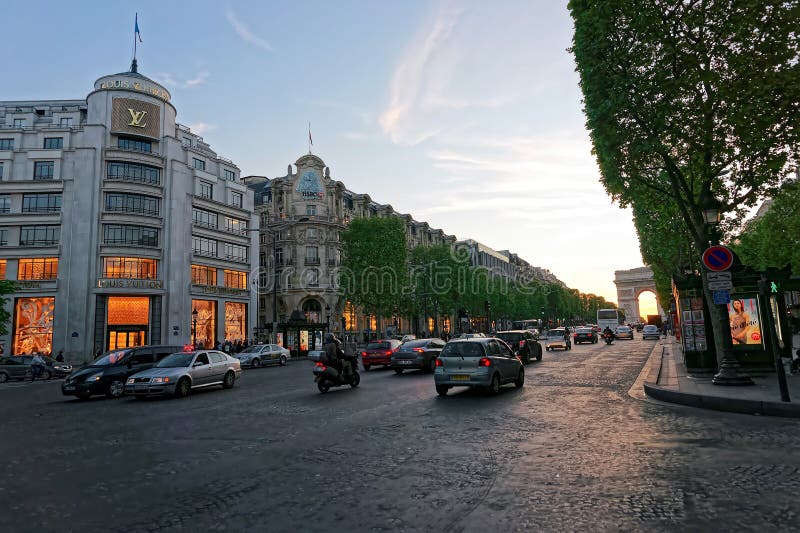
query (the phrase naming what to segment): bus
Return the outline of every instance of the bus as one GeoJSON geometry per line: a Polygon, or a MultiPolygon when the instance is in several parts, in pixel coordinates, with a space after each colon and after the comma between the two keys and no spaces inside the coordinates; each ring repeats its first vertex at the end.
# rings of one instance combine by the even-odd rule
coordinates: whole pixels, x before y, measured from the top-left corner
{"type": "Polygon", "coordinates": [[[541,326],[541,321],[537,319],[532,319],[528,320],[520,320],[512,322],[512,329],[517,330],[534,329],[538,331],[541,326]]]}
{"type": "Polygon", "coordinates": [[[597,309],[597,324],[602,332],[607,326],[613,331],[615,331],[617,327],[624,322],[624,313],[619,309],[616,308],[612,309],[597,309]]]}

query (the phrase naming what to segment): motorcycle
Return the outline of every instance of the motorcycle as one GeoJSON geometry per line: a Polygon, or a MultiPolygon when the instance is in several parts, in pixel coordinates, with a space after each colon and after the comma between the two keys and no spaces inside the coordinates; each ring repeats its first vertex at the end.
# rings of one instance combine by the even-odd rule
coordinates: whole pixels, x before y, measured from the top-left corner
{"type": "Polygon", "coordinates": [[[614,337],[614,335],[609,333],[606,333],[602,335],[607,345],[611,345],[613,341],[614,337]]]}
{"type": "Polygon", "coordinates": [[[332,387],[348,385],[353,388],[357,387],[360,382],[360,375],[357,370],[355,361],[348,359],[351,366],[351,370],[349,374],[342,374],[335,368],[321,361],[316,362],[313,372],[315,376],[315,381],[320,393],[326,393],[332,387]]]}

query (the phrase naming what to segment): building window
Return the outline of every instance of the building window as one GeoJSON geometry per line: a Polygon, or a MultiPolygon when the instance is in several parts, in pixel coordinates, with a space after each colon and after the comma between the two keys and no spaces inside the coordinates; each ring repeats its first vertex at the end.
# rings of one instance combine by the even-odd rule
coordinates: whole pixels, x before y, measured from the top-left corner
{"type": "Polygon", "coordinates": [[[50,246],[58,244],[60,237],[60,225],[37,225],[35,226],[22,226],[20,229],[20,246],[50,246]]]}
{"type": "Polygon", "coordinates": [[[213,347],[216,343],[216,325],[217,319],[216,306],[217,302],[212,300],[196,300],[192,299],[192,308],[189,312],[197,311],[196,319],[192,325],[194,330],[193,332],[196,339],[196,343],[201,344],[206,347],[213,347]]]}
{"type": "Polygon", "coordinates": [[[9,213],[11,209],[11,199],[10,195],[0,195],[0,213],[9,213]]]}
{"type": "Polygon", "coordinates": [[[122,150],[126,150],[139,152],[152,153],[152,144],[150,141],[146,141],[124,137],[120,137],[118,140],[118,148],[122,150]]]}
{"type": "Polygon", "coordinates": [[[284,264],[283,249],[281,248],[276,248],[275,251],[275,257],[274,259],[276,263],[276,266],[281,266],[284,264]]]}
{"type": "Polygon", "coordinates": [[[318,247],[314,246],[307,246],[306,248],[305,265],[319,265],[320,261],[318,251],[318,247]]]}
{"type": "Polygon", "coordinates": [[[193,168],[205,171],[206,167],[205,161],[200,159],[194,158],[193,159],[193,168]]]}
{"type": "Polygon", "coordinates": [[[224,286],[228,288],[241,289],[247,289],[247,272],[236,271],[232,270],[224,270],[224,286]]]}
{"type": "Polygon", "coordinates": [[[246,317],[246,304],[235,302],[225,302],[225,339],[233,342],[240,341],[244,342],[246,339],[247,326],[246,317]]]}
{"type": "Polygon", "coordinates": [[[318,234],[317,233],[317,229],[315,228],[308,228],[306,231],[306,238],[309,239],[316,239],[318,234]]]}
{"type": "Polygon", "coordinates": [[[217,242],[216,240],[193,236],[192,240],[193,250],[194,254],[215,257],[217,256],[217,242]]]}
{"type": "Polygon", "coordinates": [[[231,194],[231,205],[236,206],[234,207],[242,208],[243,195],[241,193],[232,191],[231,194]]]}
{"type": "Polygon", "coordinates": [[[247,247],[245,246],[229,243],[224,243],[224,252],[225,258],[231,260],[236,261],[247,262],[247,247]]]}
{"type": "Polygon", "coordinates": [[[311,204],[313,205],[307,205],[306,208],[306,215],[310,216],[314,216],[318,213],[316,207],[318,206],[311,204]]]}
{"type": "Polygon", "coordinates": [[[192,139],[188,137],[183,137],[181,142],[184,147],[191,147],[192,145],[192,139]]]}
{"type": "Polygon", "coordinates": [[[14,139],[10,138],[3,138],[5,139],[0,139],[0,150],[13,150],[14,144],[14,139]]]}
{"type": "Polygon", "coordinates": [[[314,268],[303,271],[305,286],[314,288],[319,286],[319,271],[314,268]]]}
{"type": "Polygon", "coordinates": [[[104,244],[117,245],[133,245],[154,247],[158,246],[158,230],[146,227],[133,225],[108,224],[103,226],[104,232],[104,244]]]}
{"type": "Polygon", "coordinates": [[[210,212],[195,208],[193,208],[193,220],[194,224],[204,227],[218,229],[218,214],[210,212]]]}
{"type": "Polygon", "coordinates": [[[13,127],[16,128],[24,128],[25,126],[25,119],[21,118],[17,118],[13,119],[13,127]]]}
{"type": "Polygon", "coordinates": [[[19,262],[17,280],[51,280],[57,278],[58,266],[58,258],[31,258],[29,259],[20,259],[19,262]]]}
{"type": "Polygon", "coordinates": [[[154,279],[157,279],[157,260],[132,257],[103,257],[103,277],[110,278],[154,279]]]}
{"type": "Polygon", "coordinates": [[[204,181],[200,180],[198,184],[198,188],[197,195],[202,198],[212,199],[213,195],[213,184],[209,182],[204,181]]]}
{"type": "Polygon", "coordinates": [[[60,123],[59,123],[61,127],[72,127],[73,119],[74,118],[68,117],[61,117],[60,119],[60,123]]]}
{"type": "Polygon", "coordinates": [[[128,193],[106,193],[106,197],[105,207],[107,211],[132,213],[158,217],[160,209],[159,199],[154,197],[143,195],[128,193]]]}
{"type": "Polygon", "coordinates": [[[235,181],[235,172],[232,171],[227,169],[223,169],[223,178],[228,181],[235,181]]]}
{"type": "Polygon", "coordinates": [[[34,179],[53,179],[54,173],[54,161],[35,161],[34,164],[34,179]]]}
{"type": "Polygon", "coordinates": [[[225,217],[225,230],[232,233],[243,234],[247,232],[247,221],[239,219],[229,217],[225,217]]]}
{"type": "Polygon", "coordinates": [[[141,164],[121,162],[109,162],[107,168],[107,178],[111,180],[119,180],[143,183],[153,185],[159,185],[160,181],[160,169],[141,164]]]}
{"type": "Polygon", "coordinates": [[[37,212],[57,212],[61,210],[61,205],[62,195],[59,193],[40,193],[36,194],[27,194],[23,195],[22,213],[37,212]]]}
{"type": "MultiPolygon", "coordinates": [[[[9,230],[7,229],[0,229],[0,246],[7,246],[8,244],[8,236],[9,230]]],[[[5,277],[1,278],[0,279],[5,279],[3,278],[5,277]]]]}
{"type": "Polygon", "coordinates": [[[43,149],[59,149],[63,148],[63,137],[57,137],[55,138],[44,138],[44,144],[43,149]]]}
{"type": "Polygon", "coordinates": [[[52,349],[53,321],[55,298],[51,297],[37,297],[33,298],[17,298],[14,311],[13,349],[10,353],[19,354],[29,354],[34,352],[43,353],[50,353],[52,349]]]}
{"type": "Polygon", "coordinates": [[[212,286],[216,286],[217,282],[216,280],[217,272],[217,268],[200,265],[192,265],[191,270],[192,284],[212,286]]]}
{"type": "Polygon", "coordinates": [[[7,261],[4,259],[0,261],[0,280],[5,280],[6,278],[6,265],[7,261]]]}

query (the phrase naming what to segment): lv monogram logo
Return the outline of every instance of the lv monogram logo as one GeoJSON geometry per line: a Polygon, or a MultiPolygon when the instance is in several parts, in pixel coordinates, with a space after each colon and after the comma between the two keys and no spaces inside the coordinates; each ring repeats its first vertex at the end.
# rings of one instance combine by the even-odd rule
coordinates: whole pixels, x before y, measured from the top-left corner
{"type": "Polygon", "coordinates": [[[144,128],[148,125],[146,123],[142,123],[143,118],[148,113],[145,111],[137,111],[131,108],[126,109],[129,111],[131,119],[130,123],[127,125],[135,127],[144,128]]]}

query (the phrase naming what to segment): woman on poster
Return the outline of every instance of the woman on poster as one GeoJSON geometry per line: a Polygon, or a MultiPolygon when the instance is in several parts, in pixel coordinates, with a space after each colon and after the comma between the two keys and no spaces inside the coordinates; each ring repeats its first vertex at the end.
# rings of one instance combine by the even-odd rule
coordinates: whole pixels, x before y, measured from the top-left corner
{"type": "Polygon", "coordinates": [[[750,323],[750,316],[745,312],[745,308],[743,300],[732,300],[732,312],[729,312],[730,328],[733,345],[747,344],[747,330],[750,323]]]}

